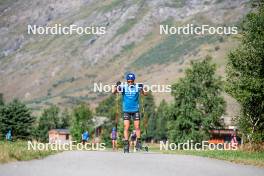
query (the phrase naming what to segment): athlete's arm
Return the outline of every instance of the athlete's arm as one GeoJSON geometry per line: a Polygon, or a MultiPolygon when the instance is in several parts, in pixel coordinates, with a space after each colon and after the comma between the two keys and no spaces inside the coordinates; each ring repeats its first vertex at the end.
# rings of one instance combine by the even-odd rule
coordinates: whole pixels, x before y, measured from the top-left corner
{"type": "Polygon", "coordinates": [[[147,96],[149,94],[145,91],[144,91],[143,87],[140,91],[141,95],[147,96]]]}
{"type": "Polygon", "coordinates": [[[138,83],[138,86],[140,90],[140,94],[146,96],[147,96],[147,92],[145,91],[144,90],[144,85],[142,83],[138,83]]]}
{"type": "Polygon", "coordinates": [[[115,94],[117,93],[117,87],[115,86],[112,93],[115,94]]]}
{"type": "Polygon", "coordinates": [[[118,93],[118,89],[117,89],[119,85],[120,87],[121,83],[119,80],[116,84],[115,88],[114,86],[113,94],[114,94],[118,93]]]}

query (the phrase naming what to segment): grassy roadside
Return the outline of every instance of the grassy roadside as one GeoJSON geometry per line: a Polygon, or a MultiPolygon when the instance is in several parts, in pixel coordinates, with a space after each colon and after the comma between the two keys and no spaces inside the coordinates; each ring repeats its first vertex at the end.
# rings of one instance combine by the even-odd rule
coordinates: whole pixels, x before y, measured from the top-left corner
{"type": "Polygon", "coordinates": [[[153,151],[165,154],[172,154],[191,155],[205,157],[217,159],[224,160],[236,163],[253,165],[255,166],[264,167],[264,152],[251,152],[240,150],[235,150],[231,151],[227,150],[200,150],[202,151],[194,150],[177,150],[171,151],[173,150],[164,151],[160,151],[158,146],[156,145],[152,146],[150,146],[150,151],[153,151]]]}
{"type": "MultiPolygon", "coordinates": [[[[236,163],[246,164],[253,165],[261,167],[264,167],[264,152],[249,152],[240,150],[234,151],[206,150],[202,151],[190,150],[178,150],[170,151],[172,150],[164,151],[160,151],[158,145],[148,145],[150,149],[150,152],[154,152],[166,154],[172,154],[191,155],[211,158],[229,161],[236,163]]],[[[8,142],[0,141],[0,163],[6,163],[12,161],[20,161],[25,160],[38,159],[43,158],[49,155],[57,153],[57,151],[50,151],[52,150],[44,151],[46,150],[42,151],[37,150],[37,151],[27,149],[27,142],[25,141],[8,142]]],[[[109,148],[105,149],[108,151],[112,151],[113,150],[109,148]]],[[[122,151],[121,148],[120,151],[122,151]]]]}
{"type": "Polygon", "coordinates": [[[27,142],[25,141],[8,142],[4,141],[0,141],[0,163],[6,163],[12,161],[18,161],[35,159],[39,159],[55,153],[57,152],[55,151],[48,150],[46,151],[42,151],[36,150],[38,151],[32,150],[28,150],[27,147],[27,142]]]}
{"type": "Polygon", "coordinates": [[[191,155],[206,157],[229,161],[236,163],[246,164],[253,165],[257,166],[264,167],[264,152],[249,152],[237,150],[238,151],[211,151],[208,150],[204,151],[167,151],[162,153],[178,154],[191,155]]]}

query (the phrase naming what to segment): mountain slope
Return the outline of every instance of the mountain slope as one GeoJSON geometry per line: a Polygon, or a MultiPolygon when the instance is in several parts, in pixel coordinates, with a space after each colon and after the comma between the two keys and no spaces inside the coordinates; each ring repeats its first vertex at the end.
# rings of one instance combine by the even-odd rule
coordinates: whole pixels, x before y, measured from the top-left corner
{"type": "MultiPolygon", "coordinates": [[[[219,65],[218,73],[224,77],[225,54],[236,45],[233,36],[181,36],[175,35],[171,36],[159,35],[159,24],[166,24],[175,25],[194,24],[198,25],[207,24],[214,26],[223,25],[230,26],[237,25],[243,16],[250,10],[249,0],[205,0],[201,1],[195,0],[155,0],[151,1],[143,0],[103,0],[99,1],[93,0],[51,0],[47,1],[33,0],[16,1],[12,0],[2,1],[0,3],[0,86],[0,92],[4,93],[7,100],[18,97],[24,100],[33,108],[37,110],[46,105],[53,103],[63,106],[70,106],[80,101],[88,102],[94,106],[99,101],[103,99],[107,93],[93,93],[93,83],[111,84],[122,79],[125,72],[129,70],[137,71],[138,80],[151,84],[170,84],[183,75],[183,71],[189,64],[190,60],[200,59],[209,54],[213,56],[215,62],[219,65]],[[27,35],[27,25],[52,26],[60,23],[64,26],[72,24],[80,26],[105,26],[107,30],[105,35],[27,35]]],[[[170,94],[155,94],[159,102],[161,98],[171,100],[170,94]]]]}

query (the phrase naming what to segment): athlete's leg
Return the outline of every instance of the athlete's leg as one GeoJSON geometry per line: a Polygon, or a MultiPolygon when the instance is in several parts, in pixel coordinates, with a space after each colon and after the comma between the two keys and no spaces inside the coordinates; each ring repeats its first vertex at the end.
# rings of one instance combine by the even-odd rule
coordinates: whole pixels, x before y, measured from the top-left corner
{"type": "Polygon", "coordinates": [[[115,150],[117,150],[117,140],[114,141],[115,146],[115,150]]]}
{"type": "Polygon", "coordinates": [[[133,120],[134,118],[134,127],[136,131],[137,140],[138,138],[139,140],[141,136],[140,123],[140,117],[139,112],[136,112],[134,115],[133,120]]]}
{"type": "Polygon", "coordinates": [[[128,113],[124,113],[124,153],[129,153],[129,140],[128,142],[129,137],[129,133],[130,119],[130,114],[128,113]]]}
{"type": "Polygon", "coordinates": [[[124,120],[124,139],[127,140],[128,140],[129,136],[129,132],[130,120],[124,120]]]}
{"type": "Polygon", "coordinates": [[[115,150],[115,142],[116,141],[112,140],[112,149],[115,150]]]}
{"type": "Polygon", "coordinates": [[[113,140],[113,150],[117,150],[117,140],[115,140],[117,139],[113,140]]]}
{"type": "Polygon", "coordinates": [[[137,135],[136,144],[136,150],[141,150],[142,148],[141,142],[141,138],[139,137],[141,137],[140,122],[140,117],[139,112],[136,112],[134,115],[134,127],[136,131],[136,137],[137,135]]]}
{"type": "Polygon", "coordinates": [[[136,134],[137,138],[140,138],[141,136],[140,124],[140,120],[134,120],[134,127],[136,131],[136,134]]]}

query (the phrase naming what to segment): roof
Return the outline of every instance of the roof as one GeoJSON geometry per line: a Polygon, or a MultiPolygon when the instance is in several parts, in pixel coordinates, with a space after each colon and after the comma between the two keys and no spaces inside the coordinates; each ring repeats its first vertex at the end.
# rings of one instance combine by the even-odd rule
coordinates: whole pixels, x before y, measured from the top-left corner
{"type": "Polygon", "coordinates": [[[61,134],[70,134],[69,130],[67,129],[51,129],[49,132],[49,133],[55,131],[61,134]]]}
{"type": "Polygon", "coordinates": [[[232,129],[212,129],[214,130],[210,130],[211,135],[212,134],[216,134],[220,135],[223,134],[224,136],[224,134],[228,135],[232,135],[232,134],[236,133],[236,131],[232,129]]]}
{"type": "Polygon", "coordinates": [[[101,126],[110,120],[106,117],[104,116],[94,116],[92,120],[94,124],[95,129],[96,128],[101,126]]]}

